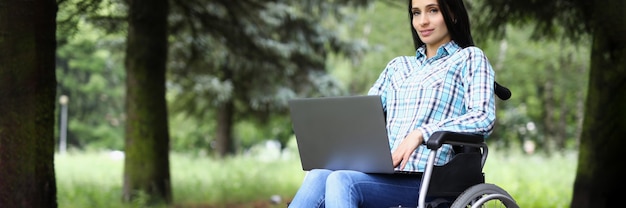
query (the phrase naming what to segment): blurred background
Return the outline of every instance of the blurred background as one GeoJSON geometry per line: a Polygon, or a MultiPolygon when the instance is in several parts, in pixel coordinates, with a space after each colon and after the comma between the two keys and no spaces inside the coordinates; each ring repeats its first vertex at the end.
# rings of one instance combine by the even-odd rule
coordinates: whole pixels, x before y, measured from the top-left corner
{"type": "MultiPolygon", "coordinates": [[[[389,61],[396,56],[415,54],[409,28],[409,21],[405,1],[377,0],[355,2],[341,1],[292,1],[288,4],[277,1],[221,1],[203,0],[181,1],[173,0],[170,4],[167,69],[165,85],[169,124],[169,142],[173,197],[173,207],[283,207],[295,193],[303,177],[286,102],[292,98],[365,94],[389,61]]],[[[487,143],[492,150],[486,167],[487,181],[497,184],[509,191],[522,207],[567,207],[571,199],[582,120],[589,65],[589,41],[583,37],[576,43],[560,38],[539,38],[533,35],[533,22],[525,26],[508,26],[501,36],[491,36],[476,27],[472,27],[476,45],[484,50],[496,72],[496,80],[512,90],[514,96],[508,101],[497,101],[497,127],[487,143]]],[[[128,26],[124,19],[129,9],[123,0],[82,1],[66,0],[60,3],[57,18],[57,48],[56,67],[59,103],[57,109],[57,153],[55,160],[57,175],[59,207],[134,207],[146,205],[141,196],[131,204],[120,203],[124,152],[126,72],[124,67],[128,26]]],[[[470,1],[470,13],[473,19],[489,18],[487,13],[474,9],[481,1],[470,1]]]]}

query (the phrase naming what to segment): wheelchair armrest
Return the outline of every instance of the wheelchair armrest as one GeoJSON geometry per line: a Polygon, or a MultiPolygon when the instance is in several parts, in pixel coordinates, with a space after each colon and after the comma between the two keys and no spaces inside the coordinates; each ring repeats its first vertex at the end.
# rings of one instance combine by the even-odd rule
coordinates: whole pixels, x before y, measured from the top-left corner
{"type": "Polygon", "coordinates": [[[439,149],[443,144],[457,143],[472,144],[480,144],[484,142],[484,138],[483,135],[476,134],[472,133],[466,133],[446,131],[437,131],[432,134],[429,139],[426,143],[428,149],[435,150],[439,149]]]}

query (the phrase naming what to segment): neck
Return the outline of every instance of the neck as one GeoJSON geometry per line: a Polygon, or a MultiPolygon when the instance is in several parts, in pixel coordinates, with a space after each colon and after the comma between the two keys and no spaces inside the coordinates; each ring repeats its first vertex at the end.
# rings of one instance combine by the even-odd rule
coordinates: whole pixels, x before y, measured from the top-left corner
{"type": "Polygon", "coordinates": [[[426,49],[425,53],[426,51],[426,57],[429,58],[434,57],[436,55],[437,51],[438,48],[434,46],[430,45],[427,45],[426,49]]]}
{"type": "Polygon", "coordinates": [[[435,56],[439,47],[440,47],[449,42],[451,41],[449,40],[447,41],[443,41],[437,44],[426,44],[426,54],[427,58],[430,58],[435,56]]]}

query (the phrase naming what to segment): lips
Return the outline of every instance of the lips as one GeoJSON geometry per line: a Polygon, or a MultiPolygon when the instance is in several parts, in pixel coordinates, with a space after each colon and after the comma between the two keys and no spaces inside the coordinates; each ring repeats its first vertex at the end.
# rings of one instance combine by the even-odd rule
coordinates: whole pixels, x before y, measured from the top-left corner
{"type": "Polygon", "coordinates": [[[421,36],[425,37],[431,35],[433,33],[434,29],[430,29],[426,30],[420,30],[419,32],[421,36]]]}

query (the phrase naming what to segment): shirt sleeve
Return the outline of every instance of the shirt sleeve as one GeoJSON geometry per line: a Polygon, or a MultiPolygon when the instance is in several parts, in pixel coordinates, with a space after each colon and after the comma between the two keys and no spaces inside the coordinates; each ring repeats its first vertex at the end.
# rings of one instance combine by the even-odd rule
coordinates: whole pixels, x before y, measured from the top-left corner
{"type": "Polygon", "coordinates": [[[423,125],[416,128],[422,131],[424,138],[426,142],[435,131],[447,131],[462,132],[477,133],[486,137],[492,132],[495,121],[495,105],[494,86],[495,74],[487,58],[481,50],[475,47],[469,47],[465,49],[467,53],[467,57],[462,68],[464,75],[463,82],[464,102],[456,105],[465,105],[466,113],[459,116],[447,118],[434,123],[423,125]]]}

